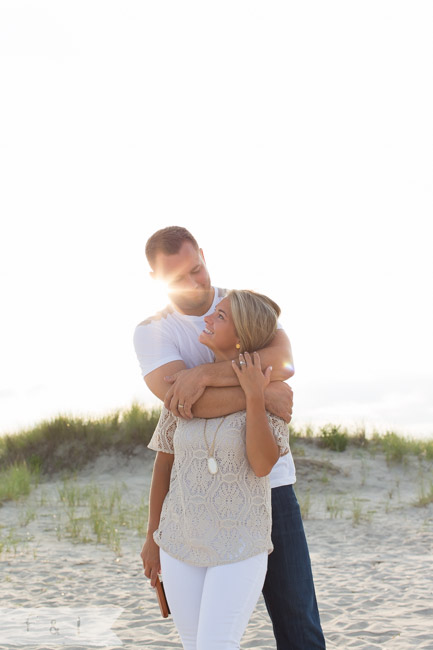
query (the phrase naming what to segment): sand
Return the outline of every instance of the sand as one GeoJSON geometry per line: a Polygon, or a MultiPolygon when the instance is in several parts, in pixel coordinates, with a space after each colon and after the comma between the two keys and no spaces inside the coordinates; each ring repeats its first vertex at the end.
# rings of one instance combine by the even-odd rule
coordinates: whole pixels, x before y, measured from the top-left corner
{"type": "MultiPolygon", "coordinates": [[[[382,454],[372,455],[366,450],[349,447],[343,454],[321,449],[306,441],[295,441],[293,445],[298,477],[296,490],[305,513],[305,527],[311,555],[317,598],[328,649],[433,649],[433,503],[418,508],[414,503],[431,489],[432,463],[410,457],[402,464],[388,465],[382,454]]],[[[7,502],[0,509],[0,538],[4,541],[0,557],[0,649],[24,647],[40,650],[53,647],[76,648],[100,647],[129,650],[146,647],[158,650],[182,647],[171,619],[161,619],[154,593],[144,576],[139,555],[144,536],[128,527],[121,530],[121,550],[114,551],[103,544],[74,542],[65,532],[66,505],[58,497],[64,479],[56,477],[42,483],[20,502],[7,502]],[[63,533],[59,534],[59,521],[63,521],[63,533]]],[[[124,501],[136,506],[148,492],[153,456],[148,450],[138,449],[132,458],[106,455],[68,481],[78,487],[98,484],[107,494],[114,485],[121,486],[124,501]]],[[[271,626],[262,598],[256,608],[242,641],[241,648],[276,649],[271,626]]],[[[78,506],[76,516],[86,510],[85,506],[78,506]]]]}

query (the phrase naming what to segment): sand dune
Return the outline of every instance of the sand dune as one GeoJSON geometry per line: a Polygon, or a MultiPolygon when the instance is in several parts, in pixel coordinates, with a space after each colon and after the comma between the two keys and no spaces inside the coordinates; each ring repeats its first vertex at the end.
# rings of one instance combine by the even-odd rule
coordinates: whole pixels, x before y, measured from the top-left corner
{"type": "MultiPolygon", "coordinates": [[[[432,487],[432,463],[411,457],[404,464],[388,466],[382,455],[351,447],[342,454],[320,449],[310,443],[295,441],[294,448],[298,474],[297,493],[306,515],[305,526],[310,548],[321,619],[329,649],[374,648],[399,650],[433,648],[433,503],[421,508],[413,504],[432,487]]],[[[66,531],[65,506],[58,497],[64,481],[60,477],[40,484],[29,496],[18,503],[6,503],[0,509],[2,549],[0,556],[0,649],[23,646],[39,650],[62,646],[66,648],[101,647],[129,650],[146,647],[158,650],[182,647],[171,619],[161,619],[154,594],[144,577],[139,556],[143,536],[127,526],[120,531],[121,551],[115,552],[102,543],[74,543],[66,531]]],[[[153,456],[146,450],[138,450],[132,459],[111,455],[105,456],[70,480],[69,484],[83,489],[90,484],[100,486],[107,494],[114,484],[120,486],[125,503],[136,506],[148,491],[153,456]]],[[[276,649],[271,627],[264,604],[260,599],[242,642],[242,648],[276,649]]],[[[76,517],[87,507],[77,505],[76,517]]]]}

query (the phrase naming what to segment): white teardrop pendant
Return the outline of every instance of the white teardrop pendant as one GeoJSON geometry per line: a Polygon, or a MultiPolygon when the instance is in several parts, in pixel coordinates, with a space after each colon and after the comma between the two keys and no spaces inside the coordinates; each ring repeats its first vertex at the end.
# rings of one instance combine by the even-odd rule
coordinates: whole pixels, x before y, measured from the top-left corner
{"type": "Polygon", "coordinates": [[[216,474],[218,471],[218,466],[215,458],[213,457],[209,457],[207,461],[208,467],[209,472],[212,474],[216,474]]]}

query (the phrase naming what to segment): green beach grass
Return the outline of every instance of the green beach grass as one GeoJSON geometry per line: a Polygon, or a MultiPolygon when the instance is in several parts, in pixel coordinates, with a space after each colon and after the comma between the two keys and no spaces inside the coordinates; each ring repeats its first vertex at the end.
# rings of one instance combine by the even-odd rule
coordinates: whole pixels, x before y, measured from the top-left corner
{"type": "Polygon", "coordinates": [[[30,493],[32,485],[37,483],[39,476],[39,472],[35,470],[31,471],[25,462],[20,463],[14,463],[0,471],[0,503],[6,500],[15,500],[30,493]]]}
{"type": "Polygon", "coordinates": [[[433,460],[433,440],[425,440],[412,438],[389,431],[384,433],[374,432],[369,436],[364,428],[357,428],[350,430],[340,425],[329,424],[317,429],[310,427],[302,429],[296,429],[290,424],[290,436],[292,440],[300,439],[309,440],[319,446],[338,452],[344,452],[348,446],[364,448],[373,453],[380,451],[384,453],[388,463],[399,463],[409,456],[415,456],[429,460],[433,460]]]}
{"type": "MultiPolygon", "coordinates": [[[[145,447],[149,442],[159,417],[159,409],[149,410],[134,402],[128,410],[116,411],[99,418],[70,417],[63,415],[42,422],[30,429],[0,437],[0,502],[10,499],[16,499],[29,493],[32,485],[37,484],[41,477],[59,473],[75,473],[104,452],[116,452],[129,456],[138,447],[145,447]]],[[[311,426],[299,430],[289,424],[291,438],[294,443],[299,439],[307,440],[314,444],[341,454],[348,446],[364,448],[373,454],[379,451],[384,453],[388,463],[402,463],[410,455],[433,460],[433,440],[423,440],[407,438],[391,431],[384,434],[374,433],[368,437],[364,429],[349,430],[339,425],[329,424],[315,430],[311,426]]]]}
{"type": "Polygon", "coordinates": [[[115,451],[128,455],[138,446],[148,444],[159,418],[159,410],[147,410],[135,403],[128,409],[123,411],[119,410],[100,418],[91,418],[71,417],[60,415],[50,420],[45,420],[30,429],[0,437],[0,472],[17,463],[26,463],[29,470],[47,474],[51,474],[65,470],[73,471],[81,469],[86,463],[95,459],[104,451],[115,451]]]}
{"type": "Polygon", "coordinates": [[[93,461],[101,454],[108,451],[121,453],[128,457],[137,447],[148,445],[159,417],[159,410],[148,410],[135,403],[129,409],[122,411],[115,411],[101,418],[91,418],[71,417],[60,415],[50,420],[44,420],[32,428],[0,437],[0,504],[4,501],[27,495],[31,490],[31,486],[37,484],[41,477],[63,472],[70,474],[80,470],[89,462],[93,461]]]}

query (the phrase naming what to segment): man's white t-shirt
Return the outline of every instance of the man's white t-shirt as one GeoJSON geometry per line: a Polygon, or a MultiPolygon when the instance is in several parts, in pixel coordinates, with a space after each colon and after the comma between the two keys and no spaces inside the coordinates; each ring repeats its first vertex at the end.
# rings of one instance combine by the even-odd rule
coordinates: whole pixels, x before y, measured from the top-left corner
{"type": "MultiPolygon", "coordinates": [[[[188,369],[204,363],[212,363],[214,359],[213,352],[197,339],[205,327],[204,318],[214,312],[217,304],[226,296],[226,289],[214,288],[214,297],[210,310],[201,316],[196,316],[181,314],[170,305],[161,311],[137,325],[134,334],[134,346],[143,377],[158,368],[172,361],[182,360],[188,369]]],[[[280,457],[270,473],[270,481],[271,487],[293,484],[296,480],[293,457],[290,452],[284,456],[280,457]]]]}

